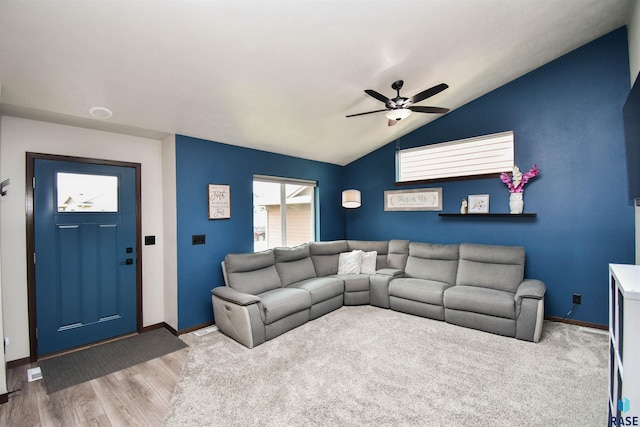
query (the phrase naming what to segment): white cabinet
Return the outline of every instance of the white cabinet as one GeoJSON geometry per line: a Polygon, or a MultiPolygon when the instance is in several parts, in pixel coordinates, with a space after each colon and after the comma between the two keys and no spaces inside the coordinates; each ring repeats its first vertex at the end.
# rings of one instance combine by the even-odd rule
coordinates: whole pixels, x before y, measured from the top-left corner
{"type": "Polygon", "coordinates": [[[621,417],[640,416],[640,265],[609,264],[610,275],[609,292],[609,336],[610,340],[609,375],[609,417],[621,417]],[[625,407],[619,405],[621,400],[629,405],[625,407]]]}

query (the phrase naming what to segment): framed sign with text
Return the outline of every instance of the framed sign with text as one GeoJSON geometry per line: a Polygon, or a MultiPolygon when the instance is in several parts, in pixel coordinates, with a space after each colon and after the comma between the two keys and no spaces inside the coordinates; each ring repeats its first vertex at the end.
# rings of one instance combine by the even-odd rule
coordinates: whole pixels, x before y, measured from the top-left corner
{"type": "Polygon", "coordinates": [[[426,188],[424,189],[402,190],[394,190],[384,191],[384,211],[442,211],[442,188],[426,188]]]}
{"type": "Polygon", "coordinates": [[[208,187],[209,219],[230,219],[230,185],[225,185],[209,184],[208,187]]]}

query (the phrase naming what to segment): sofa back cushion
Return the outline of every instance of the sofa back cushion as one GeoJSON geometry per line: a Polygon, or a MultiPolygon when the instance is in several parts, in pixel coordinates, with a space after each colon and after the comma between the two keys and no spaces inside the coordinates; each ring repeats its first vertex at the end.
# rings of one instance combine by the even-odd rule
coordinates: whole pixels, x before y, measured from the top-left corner
{"type": "Polygon", "coordinates": [[[309,248],[311,257],[317,276],[323,277],[337,274],[338,270],[340,253],[348,252],[348,245],[346,240],[335,240],[337,241],[317,242],[309,242],[309,248]]]}
{"type": "Polygon", "coordinates": [[[309,244],[305,243],[295,247],[280,247],[274,249],[275,259],[275,266],[283,287],[285,287],[297,282],[311,278],[316,277],[316,272],[310,256],[309,244]]]}
{"type": "Polygon", "coordinates": [[[409,243],[409,255],[406,263],[405,272],[405,277],[432,280],[446,283],[454,286],[456,282],[456,275],[458,267],[459,249],[459,245],[447,245],[413,242],[409,243]]]}
{"type": "Polygon", "coordinates": [[[409,254],[409,248],[410,240],[399,240],[395,239],[389,241],[387,259],[385,268],[389,268],[401,270],[405,269],[406,264],[409,254]]]}
{"type": "Polygon", "coordinates": [[[457,277],[457,285],[482,287],[515,293],[518,287],[523,280],[524,276],[525,252],[524,247],[483,245],[465,243],[460,245],[460,258],[457,277]]]}
{"type": "Polygon", "coordinates": [[[368,241],[352,240],[348,240],[349,251],[358,250],[365,252],[370,252],[375,251],[377,254],[376,265],[376,269],[386,268],[387,266],[388,241],[368,241]]]}
{"type": "Polygon", "coordinates": [[[228,286],[240,292],[256,295],[274,289],[281,287],[281,282],[275,267],[275,258],[273,250],[267,250],[262,252],[238,254],[229,254],[225,256],[224,266],[228,283],[228,286]]]}

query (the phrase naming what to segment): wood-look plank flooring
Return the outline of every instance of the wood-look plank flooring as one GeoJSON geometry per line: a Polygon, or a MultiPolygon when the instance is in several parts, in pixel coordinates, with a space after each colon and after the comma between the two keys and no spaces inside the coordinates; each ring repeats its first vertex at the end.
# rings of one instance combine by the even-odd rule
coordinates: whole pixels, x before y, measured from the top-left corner
{"type": "Polygon", "coordinates": [[[20,390],[10,395],[9,402],[0,406],[0,426],[120,426],[160,426],[167,410],[177,381],[190,349],[186,348],[181,350],[97,379],[47,395],[42,380],[27,382],[27,370],[38,365],[38,363],[11,368],[7,373],[7,387],[9,391],[20,390]]]}

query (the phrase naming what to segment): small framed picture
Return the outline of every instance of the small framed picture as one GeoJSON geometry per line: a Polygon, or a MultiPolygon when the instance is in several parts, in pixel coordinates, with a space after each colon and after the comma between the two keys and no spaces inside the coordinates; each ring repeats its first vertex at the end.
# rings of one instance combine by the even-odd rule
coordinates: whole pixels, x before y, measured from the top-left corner
{"type": "Polygon", "coordinates": [[[230,185],[224,185],[208,184],[208,191],[209,213],[209,219],[230,219],[230,185]]]}
{"type": "Polygon", "coordinates": [[[468,195],[468,213],[472,214],[475,213],[489,213],[489,194],[481,194],[479,195],[468,195]]]}

